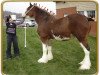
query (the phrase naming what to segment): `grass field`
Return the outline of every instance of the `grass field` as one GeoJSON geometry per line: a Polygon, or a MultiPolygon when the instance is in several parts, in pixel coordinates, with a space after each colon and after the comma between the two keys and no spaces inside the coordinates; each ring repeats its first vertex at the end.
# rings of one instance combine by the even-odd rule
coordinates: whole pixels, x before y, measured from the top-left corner
{"type": "MultiPolygon", "coordinates": [[[[3,45],[2,54],[3,58],[2,63],[2,72],[6,74],[17,75],[89,75],[93,74],[97,72],[96,65],[97,65],[96,58],[97,53],[96,50],[96,38],[94,37],[89,36],[88,39],[89,44],[91,49],[91,61],[92,65],[90,70],[87,70],[83,71],[79,70],[79,66],[81,65],[77,64],[82,61],[84,57],[84,53],[76,38],[71,38],[71,40],[67,41],[59,41],[53,40],[52,43],[54,59],[45,64],[41,64],[37,62],[38,60],[42,55],[42,49],[41,42],[38,37],[38,35],[36,31],[36,28],[27,28],[27,46],[28,47],[24,48],[24,29],[22,28],[17,28],[18,44],[19,42],[20,54],[21,54],[19,58],[14,58],[10,60],[6,60],[5,58],[6,44],[6,38],[5,27],[3,30],[3,45]]],[[[13,51],[12,49],[12,53],[13,55],[13,51]]]]}

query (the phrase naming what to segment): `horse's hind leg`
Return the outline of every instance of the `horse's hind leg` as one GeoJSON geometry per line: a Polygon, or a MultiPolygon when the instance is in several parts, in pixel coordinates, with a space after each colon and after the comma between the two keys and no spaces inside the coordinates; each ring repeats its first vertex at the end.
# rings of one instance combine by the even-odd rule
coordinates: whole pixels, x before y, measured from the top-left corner
{"type": "Polygon", "coordinates": [[[85,56],[82,62],[79,63],[81,64],[80,69],[83,70],[90,69],[91,65],[90,56],[90,48],[87,42],[87,40],[82,40],[84,41],[80,41],[80,44],[84,51],[85,55],[85,56]]]}

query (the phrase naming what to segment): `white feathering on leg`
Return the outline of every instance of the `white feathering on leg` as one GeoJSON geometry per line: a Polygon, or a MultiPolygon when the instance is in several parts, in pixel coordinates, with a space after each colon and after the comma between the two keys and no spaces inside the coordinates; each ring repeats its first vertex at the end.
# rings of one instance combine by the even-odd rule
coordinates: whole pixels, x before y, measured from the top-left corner
{"type": "Polygon", "coordinates": [[[43,43],[42,42],[43,52],[42,58],[41,58],[37,61],[40,63],[47,63],[48,62],[47,49],[47,45],[43,43]]]}
{"type": "Polygon", "coordinates": [[[81,64],[80,69],[83,70],[90,69],[91,65],[90,58],[90,52],[84,47],[82,43],[80,43],[80,44],[84,51],[85,55],[84,59],[83,60],[80,64],[81,64]]]}
{"type": "Polygon", "coordinates": [[[52,47],[51,46],[47,46],[48,50],[48,60],[52,60],[53,58],[52,51],[52,47]]]}

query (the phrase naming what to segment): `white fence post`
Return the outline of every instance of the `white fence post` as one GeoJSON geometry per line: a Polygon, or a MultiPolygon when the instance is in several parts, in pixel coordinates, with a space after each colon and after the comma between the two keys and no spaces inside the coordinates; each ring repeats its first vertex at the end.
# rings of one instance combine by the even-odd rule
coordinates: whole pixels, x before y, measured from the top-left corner
{"type": "Polygon", "coordinates": [[[26,23],[24,28],[25,30],[25,40],[24,47],[26,47],[26,23]]]}

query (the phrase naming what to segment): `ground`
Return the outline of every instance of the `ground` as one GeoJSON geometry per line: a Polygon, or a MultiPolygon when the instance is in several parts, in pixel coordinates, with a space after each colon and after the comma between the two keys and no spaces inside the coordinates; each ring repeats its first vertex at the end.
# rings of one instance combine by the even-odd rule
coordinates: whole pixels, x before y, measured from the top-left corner
{"type": "MultiPolygon", "coordinates": [[[[81,65],[77,64],[82,61],[84,57],[84,53],[76,38],[72,37],[69,41],[60,41],[52,40],[52,44],[54,59],[45,64],[41,64],[37,62],[38,60],[42,55],[42,47],[41,42],[37,33],[35,27],[27,28],[27,46],[28,47],[24,48],[24,28],[17,28],[18,43],[19,45],[20,53],[20,57],[18,58],[14,58],[10,60],[5,59],[6,43],[6,39],[5,26],[3,30],[2,41],[2,72],[6,74],[19,75],[90,75],[96,73],[97,71],[96,67],[97,63],[97,54],[96,41],[96,37],[89,36],[88,39],[89,44],[91,49],[91,53],[90,58],[91,56],[91,61],[92,65],[90,70],[87,70],[83,71],[79,70],[79,66],[81,65]]],[[[12,49],[12,55],[13,53],[13,47],[12,49]]]]}

